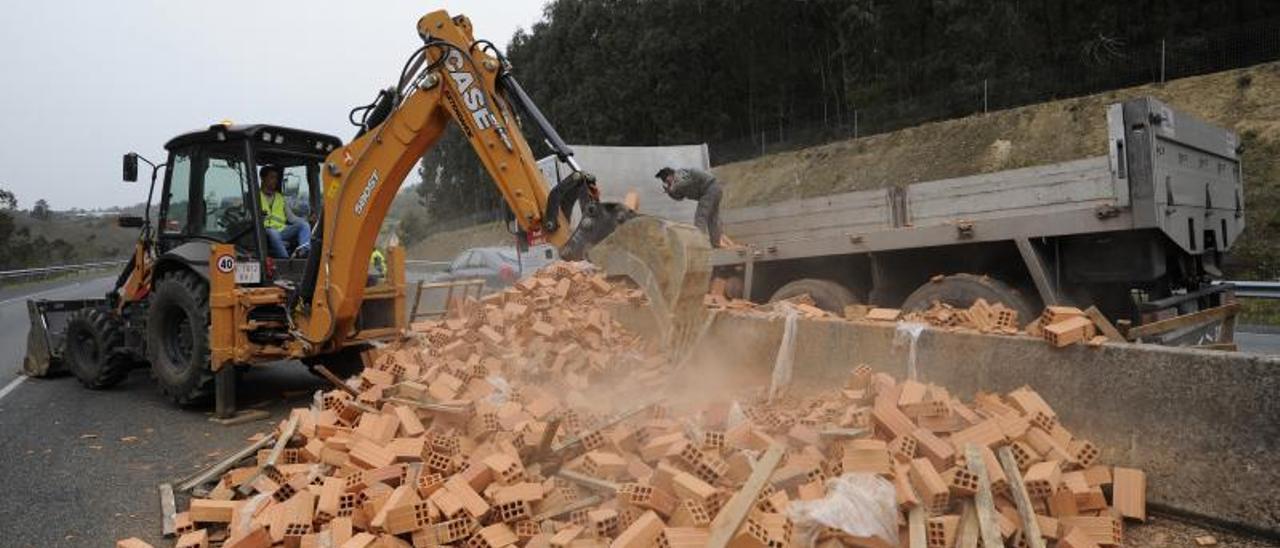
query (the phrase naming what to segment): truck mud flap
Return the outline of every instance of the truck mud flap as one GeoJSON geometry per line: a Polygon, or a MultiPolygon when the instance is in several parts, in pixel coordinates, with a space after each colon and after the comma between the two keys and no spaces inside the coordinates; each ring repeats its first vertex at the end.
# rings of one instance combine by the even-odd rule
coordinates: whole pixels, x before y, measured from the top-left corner
{"type": "Polygon", "coordinates": [[[90,307],[107,307],[105,299],[57,300],[28,300],[27,304],[30,326],[26,353],[23,364],[23,372],[29,377],[43,377],[63,373],[64,369],[61,358],[65,349],[64,335],[67,321],[73,312],[90,307]]]}

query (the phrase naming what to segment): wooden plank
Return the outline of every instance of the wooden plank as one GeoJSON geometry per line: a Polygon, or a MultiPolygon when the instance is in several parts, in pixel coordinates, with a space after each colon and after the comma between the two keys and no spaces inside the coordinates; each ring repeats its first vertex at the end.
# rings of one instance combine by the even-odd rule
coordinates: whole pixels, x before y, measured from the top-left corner
{"type": "Polygon", "coordinates": [[[956,543],[956,548],[976,548],[978,544],[980,533],[979,524],[975,506],[972,501],[965,501],[963,506],[956,543]]]}
{"type": "Polygon", "coordinates": [[[1022,530],[1024,538],[1030,548],[1046,548],[1039,526],[1031,500],[1028,494],[1016,461],[1009,446],[1002,446],[996,452],[1004,472],[1020,518],[1022,522],[1022,530]]]}
{"type": "Polygon", "coordinates": [[[1239,303],[1230,303],[1225,305],[1175,317],[1170,319],[1157,321],[1131,328],[1128,333],[1130,340],[1136,340],[1140,338],[1162,334],[1178,329],[1195,326],[1224,319],[1236,314],[1240,307],[1239,303]]]}
{"type": "Polygon", "coordinates": [[[976,444],[970,443],[965,445],[965,462],[970,471],[979,477],[979,487],[974,499],[975,509],[983,548],[1003,548],[1004,544],[998,527],[996,523],[994,502],[989,479],[981,451],[976,444]]]}
{"type": "Polygon", "coordinates": [[[1113,341],[1126,341],[1125,337],[1119,331],[1101,312],[1096,306],[1091,306],[1084,310],[1085,315],[1096,325],[1100,333],[1113,341]]]}
{"type": "MultiPolygon", "coordinates": [[[[926,525],[926,510],[922,504],[917,504],[908,511],[908,536],[910,548],[928,548],[926,525]]],[[[915,499],[919,500],[918,494],[915,499]]]]}
{"type": "Polygon", "coordinates": [[[574,471],[561,469],[555,474],[562,478],[591,488],[603,490],[611,492],[616,492],[619,488],[619,484],[615,482],[591,476],[574,471]]]}
{"type": "Polygon", "coordinates": [[[176,534],[175,518],[176,514],[176,506],[172,484],[166,482],[159,485],[162,515],[162,535],[165,537],[170,537],[176,534]]]}
{"type": "Polygon", "coordinates": [[[532,521],[539,522],[550,519],[555,519],[581,509],[593,507],[603,502],[604,498],[598,495],[593,495],[558,509],[550,510],[533,516],[532,521]]]}
{"type": "Polygon", "coordinates": [[[784,445],[773,443],[755,465],[751,474],[743,486],[724,505],[711,523],[710,537],[706,546],[710,548],[725,548],[742,525],[773,472],[781,461],[784,453],[784,445]]]}
{"type": "Polygon", "coordinates": [[[1236,343],[1210,343],[1208,344],[1198,345],[1191,347],[1201,349],[1210,350],[1229,351],[1233,352],[1238,350],[1236,343]]]}
{"type": "Polygon", "coordinates": [[[275,466],[280,456],[285,448],[296,432],[299,424],[299,416],[292,413],[284,429],[276,441],[271,451],[268,456],[264,466],[275,466]]]}
{"type": "Polygon", "coordinates": [[[247,446],[200,472],[180,482],[177,487],[177,492],[187,492],[195,487],[215,479],[231,468],[237,463],[250,456],[273,442],[277,436],[272,433],[247,446]]]}
{"type": "Polygon", "coordinates": [[[355,397],[359,397],[359,392],[353,388],[322,365],[317,365],[312,368],[322,377],[328,381],[337,388],[342,390],[355,397]]]}

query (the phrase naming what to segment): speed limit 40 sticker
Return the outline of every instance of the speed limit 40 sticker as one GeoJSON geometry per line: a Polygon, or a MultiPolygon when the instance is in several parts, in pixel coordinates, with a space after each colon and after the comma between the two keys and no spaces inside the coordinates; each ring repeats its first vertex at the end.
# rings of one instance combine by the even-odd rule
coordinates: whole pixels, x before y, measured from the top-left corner
{"type": "Polygon", "coordinates": [[[236,265],[235,258],[231,255],[228,254],[217,257],[216,262],[216,267],[220,272],[225,274],[233,272],[236,265]]]}

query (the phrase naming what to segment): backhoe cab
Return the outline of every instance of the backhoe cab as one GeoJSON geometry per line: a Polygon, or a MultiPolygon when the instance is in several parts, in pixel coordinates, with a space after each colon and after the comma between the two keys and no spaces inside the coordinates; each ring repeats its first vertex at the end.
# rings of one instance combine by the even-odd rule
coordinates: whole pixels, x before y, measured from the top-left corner
{"type": "MultiPolygon", "coordinates": [[[[286,241],[286,255],[273,254],[263,212],[263,167],[279,171],[281,192],[293,217],[318,228],[322,206],[320,171],[325,157],[343,143],[334,136],[277,126],[220,124],[178,136],[166,143],[167,162],[155,167],[152,184],[156,205],[155,223],[135,217],[121,217],[121,225],[143,228],[134,256],[112,290],[104,299],[65,302],[33,301],[29,307],[33,325],[26,366],[28,375],[40,376],[65,367],[90,388],[105,388],[121,381],[131,368],[149,363],[160,388],[180,404],[192,403],[212,396],[214,375],[226,365],[248,365],[290,358],[323,359],[332,369],[349,371],[359,366],[357,351],[371,340],[389,338],[405,327],[403,311],[403,261],[394,259],[386,277],[365,290],[365,304],[347,348],[306,348],[291,332],[291,309],[309,306],[303,286],[311,257],[300,256],[296,249],[312,241],[286,241]],[[318,349],[330,355],[316,357],[318,349]]],[[[131,153],[124,156],[124,180],[137,181],[139,156],[131,153]]]]}

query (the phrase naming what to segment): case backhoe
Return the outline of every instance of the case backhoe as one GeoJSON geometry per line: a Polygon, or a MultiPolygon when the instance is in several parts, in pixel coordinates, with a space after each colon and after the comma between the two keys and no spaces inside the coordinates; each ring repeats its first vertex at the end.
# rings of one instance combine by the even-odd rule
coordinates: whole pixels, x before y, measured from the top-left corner
{"type": "Polygon", "coordinates": [[[421,18],[416,28],[424,44],[409,57],[394,85],[380,92],[374,102],[350,112],[358,134],[347,144],[330,135],[278,126],[219,124],[177,136],[166,144],[168,159],[158,166],[133,153],[124,155],[124,179],[136,182],[139,159],[153,167],[146,216],[122,219],[122,225],[140,227],[141,233],[132,258],[105,299],[29,302],[32,328],[24,367],[28,375],[41,376],[66,368],[89,388],[105,388],[122,380],[130,369],[147,363],[161,389],[181,405],[204,400],[216,392],[220,414],[233,408],[235,372],[246,366],[293,358],[350,372],[359,367],[361,351],[371,343],[401,337],[406,328],[404,254],[397,246],[387,250],[387,277],[369,284],[368,263],[381,225],[404,178],[452,122],[465,134],[511,210],[517,235],[528,243],[549,242],[567,259],[591,258],[609,274],[628,276],[644,289],[671,346],[680,346],[696,328],[709,274],[706,239],[689,226],[638,216],[621,205],[600,202],[593,177],[580,169],[570,149],[520,86],[509,63],[490,42],[474,39],[469,19],[437,10],[421,18]],[[271,257],[263,217],[260,168],[275,168],[294,213],[314,226],[307,256],[271,257]],[[520,126],[522,120],[535,126],[561,161],[574,168],[571,175],[553,185],[544,181],[520,126]]]}

